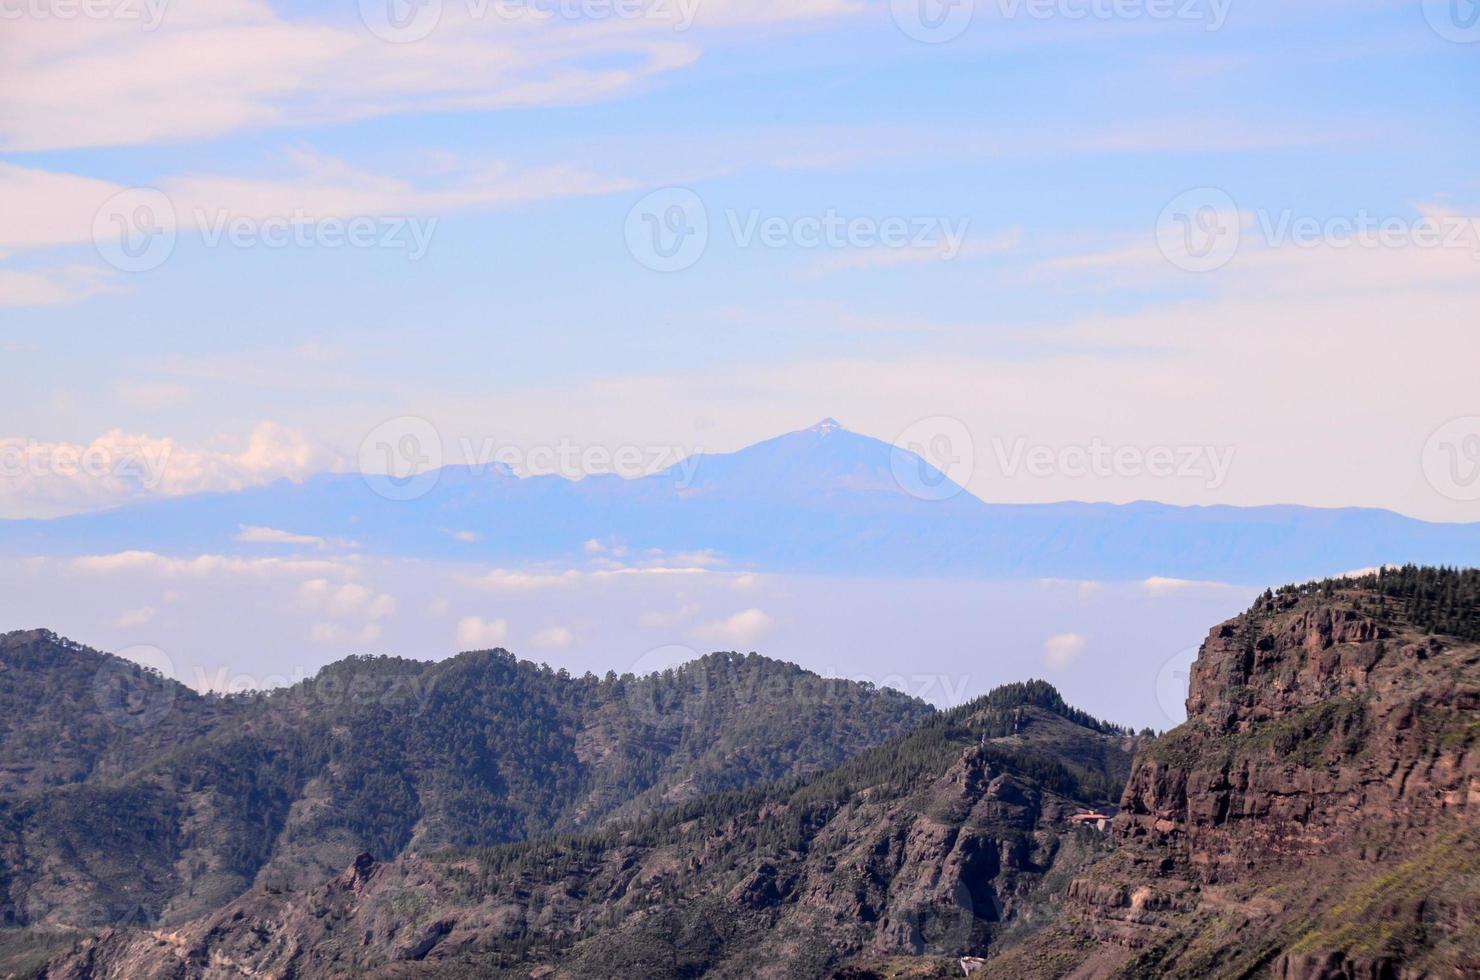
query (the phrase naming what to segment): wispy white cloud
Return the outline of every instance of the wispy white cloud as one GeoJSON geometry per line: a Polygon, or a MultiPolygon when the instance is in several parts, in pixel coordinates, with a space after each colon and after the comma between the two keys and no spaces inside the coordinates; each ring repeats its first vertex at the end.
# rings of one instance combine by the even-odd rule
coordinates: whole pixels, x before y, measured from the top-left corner
{"type": "Polygon", "coordinates": [[[245,543],[283,544],[315,547],[321,549],[328,546],[329,541],[322,537],[295,533],[269,527],[255,526],[242,526],[235,540],[245,543]]]}
{"type": "Polygon", "coordinates": [[[655,610],[642,613],[639,617],[639,624],[646,628],[653,629],[667,629],[683,623],[698,613],[700,608],[697,603],[685,603],[678,608],[670,611],[659,611],[655,610]]]}
{"type": "Polygon", "coordinates": [[[493,591],[522,592],[555,588],[565,588],[575,585],[580,581],[581,573],[571,570],[556,572],[524,571],[505,569],[494,569],[480,575],[462,576],[462,582],[469,587],[493,591]]]}
{"type": "Polygon", "coordinates": [[[321,611],[335,617],[346,618],[363,618],[370,621],[382,620],[394,614],[398,604],[394,597],[386,593],[379,593],[364,584],[352,582],[336,585],[326,579],[320,578],[304,582],[300,587],[298,593],[299,602],[304,608],[321,611]]]}
{"type": "Polygon", "coordinates": [[[534,635],[531,642],[535,648],[555,650],[568,648],[574,643],[575,637],[571,630],[563,626],[553,626],[541,630],[534,635]]]}
{"type": "Polygon", "coordinates": [[[1225,589],[1234,587],[1219,582],[1183,579],[1157,576],[1153,576],[1141,581],[1141,587],[1143,591],[1152,596],[1162,596],[1173,595],[1191,590],[1202,589],[1225,589]]]}
{"type": "Polygon", "coordinates": [[[82,302],[99,294],[121,291],[113,270],[102,267],[70,264],[21,270],[0,268],[0,307],[41,307],[69,305],[82,302]]]}
{"type": "Polygon", "coordinates": [[[477,616],[468,616],[459,621],[456,634],[458,647],[464,650],[497,647],[505,643],[510,628],[506,619],[486,620],[477,616]]]}
{"type": "Polygon", "coordinates": [[[585,582],[632,577],[661,576],[692,576],[709,574],[715,566],[723,564],[723,560],[712,552],[703,552],[669,555],[660,552],[649,555],[643,564],[625,564],[602,558],[595,560],[596,567],[587,569],[556,569],[548,568],[514,569],[498,568],[478,574],[466,574],[459,576],[460,583],[470,588],[498,592],[530,592],[543,590],[571,588],[585,582]]]}
{"type": "Polygon", "coordinates": [[[175,406],[188,401],[192,394],[191,389],[184,385],[172,382],[149,382],[125,381],[117,384],[115,389],[121,401],[132,407],[147,409],[155,409],[175,406]]]}
{"type": "Polygon", "coordinates": [[[95,216],[102,205],[122,188],[115,182],[0,162],[0,206],[8,218],[0,228],[0,253],[25,248],[38,248],[89,242],[95,216]]]}
{"type": "Polygon", "coordinates": [[[817,260],[806,274],[813,277],[846,271],[875,271],[888,268],[978,259],[1008,254],[1018,249],[1022,241],[1022,230],[1017,228],[979,238],[970,237],[970,230],[963,225],[959,242],[943,237],[930,247],[882,248],[849,248],[817,260]]]}
{"type": "Polygon", "coordinates": [[[238,490],[282,479],[300,480],[330,467],[336,457],[297,431],[264,421],[255,427],[240,450],[190,447],[173,438],[111,431],[85,444],[0,437],[0,459],[4,464],[5,479],[0,481],[0,517],[49,517],[107,507],[134,500],[211,491],[238,490]]]}
{"type": "Polygon", "coordinates": [[[368,623],[358,628],[352,628],[335,622],[321,622],[313,625],[310,631],[310,638],[317,644],[336,645],[349,643],[368,644],[378,641],[383,633],[382,629],[377,623],[368,623]]]}
{"type": "Polygon", "coordinates": [[[1044,641],[1042,654],[1044,663],[1049,669],[1056,670],[1065,669],[1077,660],[1085,648],[1087,641],[1083,635],[1071,632],[1053,635],[1044,641]]]}
{"type": "Polygon", "coordinates": [[[339,18],[314,20],[284,16],[260,0],[172,0],[151,28],[123,18],[22,18],[10,20],[0,42],[10,96],[0,117],[0,149],[17,150],[148,143],[218,136],[244,129],[331,123],[400,113],[508,109],[588,103],[632,93],[653,79],[695,63],[705,40],[736,28],[826,18],[857,12],[864,5],[846,0],[788,3],[709,0],[697,9],[691,25],[682,20],[693,4],[651,5],[655,15],[636,19],[552,17],[530,5],[487,4],[483,6],[446,4],[434,29],[412,44],[383,41],[345,7],[339,18]]]}
{"type": "Polygon", "coordinates": [[[125,611],[116,619],[114,624],[120,628],[128,628],[141,626],[150,623],[157,615],[157,609],[147,606],[125,611]]]}
{"type": "Polygon", "coordinates": [[[707,574],[712,570],[706,567],[690,566],[645,566],[643,567],[625,567],[604,569],[586,573],[591,579],[643,576],[690,576],[707,574]]]}
{"type": "Polygon", "coordinates": [[[205,554],[190,558],[171,557],[153,552],[136,550],[115,553],[84,556],[69,560],[70,567],[77,571],[92,574],[147,574],[162,578],[193,578],[220,575],[276,576],[303,576],[324,575],[353,576],[357,572],[353,565],[335,561],[289,558],[244,558],[213,554],[205,554]]]}
{"type": "Polygon", "coordinates": [[[705,624],[695,631],[695,637],[708,642],[738,646],[752,643],[768,634],[775,625],[774,619],[767,613],[757,608],[750,608],[736,613],[726,618],[705,624]]]}
{"type": "MultiPolygon", "coordinates": [[[[201,234],[214,241],[232,221],[288,218],[299,223],[333,218],[437,216],[575,196],[619,192],[639,186],[633,179],[600,174],[567,164],[520,166],[501,160],[473,159],[446,161],[433,172],[407,176],[372,172],[323,154],[300,149],[288,153],[276,176],[218,174],[157,174],[151,181],[171,213],[160,216],[161,226],[201,234]]],[[[15,216],[0,228],[0,252],[41,249],[92,243],[96,224],[112,198],[129,188],[117,182],[0,162],[0,209],[15,216]]],[[[50,281],[91,271],[99,280],[93,284],[94,291],[108,285],[99,269],[63,266],[46,273],[50,281]]]]}

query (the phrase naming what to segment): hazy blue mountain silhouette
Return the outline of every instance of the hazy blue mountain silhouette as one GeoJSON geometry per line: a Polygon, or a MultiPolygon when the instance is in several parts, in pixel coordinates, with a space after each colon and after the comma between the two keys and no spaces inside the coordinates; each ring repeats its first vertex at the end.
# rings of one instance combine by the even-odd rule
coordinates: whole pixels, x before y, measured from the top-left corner
{"type": "Polygon", "coordinates": [[[281,554],[294,546],[237,542],[242,526],[260,526],[354,542],[366,554],[496,563],[584,561],[586,541],[621,542],[635,560],[655,548],[668,555],[711,550],[733,569],[869,575],[1139,579],[1162,575],[1263,585],[1388,563],[1480,565],[1480,524],[1435,524],[1377,509],[1300,507],[1182,507],[1144,501],[1125,505],[1071,502],[1028,505],[989,504],[962,490],[917,455],[827,421],[729,454],[709,454],[638,480],[599,475],[575,482],[556,476],[519,478],[505,468],[453,466],[440,469],[434,489],[417,499],[400,501],[379,497],[359,474],[322,474],[299,484],[285,481],[244,491],[157,500],[97,513],[53,519],[0,522],[0,550],[9,554],[85,554],[140,548],[183,555],[214,552],[281,554]],[[458,540],[453,533],[471,531],[478,540],[458,540]]]}

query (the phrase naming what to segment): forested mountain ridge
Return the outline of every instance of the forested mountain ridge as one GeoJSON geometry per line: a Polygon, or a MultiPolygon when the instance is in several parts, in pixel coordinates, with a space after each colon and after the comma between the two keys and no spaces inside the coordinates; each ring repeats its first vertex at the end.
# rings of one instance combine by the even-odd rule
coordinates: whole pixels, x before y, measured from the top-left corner
{"type": "MultiPolygon", "coordinates": [[[[1473,818],[1480,801],[1480,572],[1412,567],[1267,591],[1250,610],[1212,629],[1193,668],[1186,724],[1155,740],[1076,712],[1046,683],[1011,684],[952,711],[929,713],[913,728],[819,773],[705,795],[600,826],[495,846],[408,849],[389,862],[363,853],[329,883],[310,887],[265,881],[220,908],[169,928],[126,926],[32,939],[34,967],[51,980],[220,980],[250,976],[444,978],[739,978],[883,980],[959,975],[959,956],[985,957],[988,974],[1026,978],[1263,977],[1297,980],[1472,977],[1480,960],[1480,845],[1473,818]],[[1072,819],[1089,808],[1112,810],[1120,806],[1108,835],[1072,819]]],[[[727,670],[750,658],[722,657],[727,670]]]]}
{"type": "Polygon", "coordinates": [[[38,630],[0,636],[0,884],[8,923],[92,927],[112,922],[169,923],[215,909],[255,883],[272,888],[308,888],[331,876],[362,851],[387,860],[405,852],[516,841],[654,812],[709,792],[741,788],[825,769],[930,717],[932,707],[894,691],[816,675],[757,655],[713,654],[681,668],[649,676],[573,677],[498,650],[468,652],[437,664],[394,658],[352,657],[291,688],[250,695],[210,698],[135,665],[38,630]]]}
{"type": "Polygon", "coordinates": [[[54,964],[55,977],[416,976],[481,977],[679,977],[828,976],[848,963],[898,957],[910,962],[984,947],[1048,915],[1068,879],[1106,851],[1104,834],[1072,825],[1070,815],[1118,796],[1135,750],[1149,741],[1069,709],[1049,685],[1034,682],[1009,686],[959,708],[931,716],[914,729],[816,776],[705,797],[651,817],[598,831],[490,848],[456,848],[386,863],[364,856],[330,885],[302,892],[255,890],[216,913],[169,932],[112,929],[54,964]]]}

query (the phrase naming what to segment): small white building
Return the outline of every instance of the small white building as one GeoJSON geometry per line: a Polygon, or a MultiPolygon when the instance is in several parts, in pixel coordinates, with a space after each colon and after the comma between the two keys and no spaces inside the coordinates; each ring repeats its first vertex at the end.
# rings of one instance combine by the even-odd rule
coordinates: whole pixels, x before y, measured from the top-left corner
{"type": "Polygon", "coordinates": [[[1111,816],[1097,811],[1073,814],[1070,818],[1071,824],[1082,825],[1091,825],[1101,832],[1108,830],[1111,816]]]}

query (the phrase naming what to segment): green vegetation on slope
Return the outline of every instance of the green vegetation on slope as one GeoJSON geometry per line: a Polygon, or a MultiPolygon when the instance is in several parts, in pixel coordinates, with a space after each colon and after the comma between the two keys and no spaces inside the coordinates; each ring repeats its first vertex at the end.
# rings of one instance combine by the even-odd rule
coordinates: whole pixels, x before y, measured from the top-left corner
{"type": "Polygon", "coordinates": [[[1445,635],[1472,641],[1480,640],[1480,570],[1407,565],[1397,568],[1385,567],[1366,575],[1330,578],[1303,584],[1291,584],[1265,593],[1250,612],[1255,612],[1269,599],[1278,596],[1317,595],[1331,599],[1341,592],[1357,592],[1355,599],[1359,610],[1380,619],[1403,623],[1428,633],[1445,635]]]}
{"type": "Polygon", "coordinates": [[[406,851],[518,841],[656,812],[711,792],[744,788],[824,770],[931,717],[934,709],[899,692],[816,675],[760,656],[722,653],[650,677],[571,675],[497,651],[477,651],[436,664],[386,657],[352,657],[289,689],[229,698],[207,698],[124,661],[39,632],[0,636],[0,776],[0,883],[17,921],[95,925],[125,908],[128,919],[177,919],[202,912],[259,881],[277,888],[311,887],[365,850],[384,860],[406,851]]]}

